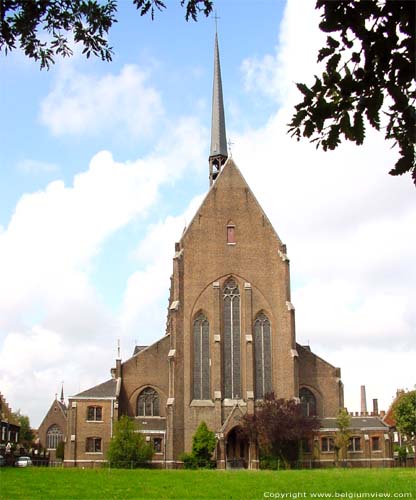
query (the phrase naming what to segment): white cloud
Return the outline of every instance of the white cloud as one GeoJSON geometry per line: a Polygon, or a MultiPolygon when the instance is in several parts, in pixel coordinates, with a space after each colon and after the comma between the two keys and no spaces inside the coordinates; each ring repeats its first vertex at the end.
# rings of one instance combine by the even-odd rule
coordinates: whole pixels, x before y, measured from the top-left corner
{"type": "Polygon", "coordinates": [[[267,96],[284,105],[298,96],[294,82],[311,81],[313,76],[317,71],[316,57],[319,49],[325,41],[325,35],[317,28],[320,17],[320,13],[314,9],[315,3],[308,0],[288,0],[280,28],[278,42],[273,53],[265,55],[261,58],[246,58],[241,65],[246,90],[258,94],[263,98],[267,96]]]}
{"type": "MultiPolygon", "coordinates": [[[[38,424],[52,397],[51,386],[56,387],[60,380],[65,379],[67,392],[75,393],[106,378],[113,361],[115,340],[122,335],[120,319],[106,309],[91,281],[91,270],[105,242],[116,232],[138,218],[145,218],[158,199],[160,186],[171,183],[186,172],[198,170],[205,141],[205,130],[192,118],[183,117],[168,130],[168,134],[147,157],[129,162],[117,162],[108,151],[101,151],[92,158],[88,168],[75,176],[72,185],[67,185],[61,180],[51,182],[42,190],[21,196],[9,223],[0,233],[0,331],[2,339],[0,350],[0,385],[10,401],[22,401],[22,411],[31,415],[34,425],[38,424]],[[28,390],[37,396],[28,400],[28,390]]],[[[169,281],[156,265],[156,276],[160,276],[164,286],[159,286],[161,295],[166,290],[169,281]]],[[[169,266],[169,258],[165,258],[165,268],[169,266]]],[[[131,297],[131,310],[136,307],[131,297]]],[[[138,280],[134,275],[128,282],[138,280]]],[[[127,252],[119,258],[127,259],[127,252]]]]}
{"type": "Polygon", "coordinates": [[[234,157],[281,237],[287,244],[291,260],[292,298],[296,308],[297,338],[302,343],[310,342],[313,351],[342,368],[346,388],[346,402],[352,411],[359,409],[358,389],[368,380],[374,394],[387,406],[397,387],[414,384],[407,364],[416,354],[413,337],[416,326],[416,315],[414,311],[416,270],[414,263],[416,248],[414,189],[410,177],[394,178],[387,174],[395,161],[396,152],[389,149],[381,134],[368,130],[365,146],[343,144],[334,152],[324,153],[306,142],[297,143],[287,135],[287,125],[293,112],[293,103],[300,100],[293,81],[310,81],[317,68],[314,62],[322,35],[318,31],[312,2],[302,3],[303,16],[296,15],[299,1],[288,1],[278,45],[275,51],[259,60],[246,60],[242,66],[248,89],[263,92],[276,99],[282,106],[263,128],[239,136],[234,134],[234,157]],[[353,355],[358,346],[360,351],[359,359],[353,355]],[[351,389],[358,384],[357,394],[351,389]]]}
{"type": "Polygon", "coordinates": [[[159,122],[164,113],[160,96],[157,90],[149,85],[149,75],[136,65],[125,65],[118,75],[108,74],[102,77],[81,74],[70,66],[63,65],[60,69],[54,86],[50,93],[42,102],[40,116],[41,121],[57,136],[68,135],[93,135],[106,130],[117,130],[122,129],[133,137],[142,136],[148,136],[159,122]]]}
{"type": "MultiPolygon", "coordinates": [[[[125,339],[136,340],[139,345],[147,345],[164,335],[165,331],[170,276],[173,270],[172,265],[172,259],[174,255],[174,243],[179,240],[187,222],[191,220],[202,200],[202,196],[198,196],[193,199],[184,213],[175,217],[169,216],[164,220],[151,227],[147,235],[140,243],[137,249],[136,256],[139,262],[146,262],[145,268],[132,274],[129,278],[123,299],[123,303],[120,317],[122,333],[125,339]]],[[[126,352],[129,357],[131,352],[126,352]]]]}

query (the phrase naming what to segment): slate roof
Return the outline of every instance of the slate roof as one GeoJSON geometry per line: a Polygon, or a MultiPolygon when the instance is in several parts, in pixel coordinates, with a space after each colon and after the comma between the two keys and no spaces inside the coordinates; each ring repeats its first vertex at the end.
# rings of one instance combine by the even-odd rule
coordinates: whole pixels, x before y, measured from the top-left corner
{"type": "Polygon", "coordinates": [[[211,133],[211,140],[210,157],[221,155],[226,158],[228,157],[226,133],[223,98],[221,73],[218,42],[218,37],[216,33],[215,38],[214,61],[213,95],[212,98],[212,110],[211,133]]]}
{"type": "MultiPolygon", "coordinates": [[[[383,423],[380,417],[374,416],[365,416],[355,417],[351,416],[350,429],[362,429],[360,430],[369,429],[378,429],[386,431],[390,428],[387,425],[383,423]]],[[[337,430],[336,418],[324,418],[320,420],[321,428],[337,430]]]]}
{"type": "Polygon", "coordinates": [[[135,356],[137,354],[141,351],[148,347],[149,346],[142,346],[136,345],[134,349],[133,356],[135,356]]]}
{"type": "Polygon", "coordinates": [[[57,402],[64,415],[67,416],[67,408],[65,404],[58,400],[57,402]]]}
{"type": "Polygon", "coordinates": [[[107,381],[96,386],[86,390],[71,397],[73,398],[82,397],[97,398],[112,397],[116,397],[117,385],[117,379],[111,379],[107,381]]]}

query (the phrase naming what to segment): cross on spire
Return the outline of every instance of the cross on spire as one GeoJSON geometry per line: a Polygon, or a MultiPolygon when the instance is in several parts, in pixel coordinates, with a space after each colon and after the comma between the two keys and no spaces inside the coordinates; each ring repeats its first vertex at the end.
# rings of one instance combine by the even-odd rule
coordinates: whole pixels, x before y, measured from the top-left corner
{"type": "Polygon", "coordinates": [[[229,139],[227,145],[228,143],[228,153],[230,158],[232,158],[232,146],[235,144],[230,140],[232,139],[229,139]]]}
{"type": "Polygon", "coordinates": [[[215,30],[217,34],[218,23],[217,25],[217,22],[220,18],[221,19],[217,14],[217,11],[215,11],[213,18],[215,22],[215,30]]]}

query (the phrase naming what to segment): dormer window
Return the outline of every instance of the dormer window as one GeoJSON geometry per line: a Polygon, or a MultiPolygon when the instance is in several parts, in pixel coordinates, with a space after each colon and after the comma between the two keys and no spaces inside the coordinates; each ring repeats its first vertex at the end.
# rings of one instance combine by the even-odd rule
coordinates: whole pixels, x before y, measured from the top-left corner
{"type": "Polygon", "coordinates": [[[235,225],[231,222],[230,221],[227,225],[227,244],[233,245],[236,244],[235,233],[235,225]]]}

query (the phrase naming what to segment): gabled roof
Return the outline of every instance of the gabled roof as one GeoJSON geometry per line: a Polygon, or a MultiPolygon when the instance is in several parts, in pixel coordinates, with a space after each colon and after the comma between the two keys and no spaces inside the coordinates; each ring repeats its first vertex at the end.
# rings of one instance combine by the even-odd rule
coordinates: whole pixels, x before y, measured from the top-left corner
{"type": "Polygon", "coordinates": [[[113,378],[105,382],[72,396],[71,399],[80,398],[113,398],[117,396],[117,391],[118,379],[113,378]]]}
{"type": "MultiPolygon", "coordinates": [[[[376,416],[365,416],[355,417],[351,416],[351,419],[349,429],[353,430],[355,429],[360,430],[379,429],[383,431],[388,431],[389,427],[385,424],[383,422],[380,417],[376,416]]],[[[336,418],[324,418],[320,420],[321,429],[337,430],[337,425],[336,418]]]]}
{"type": "Polygon", "coordinates": [[[43,425],[46,420],[47,420],[49,415],[53,413],[53,411],[54,407],[58,407],[59,409],[62,413],[65,419],[67,419],[67,409],[66,405],[59,400],[55,399],[52,403],[48,411],[39,426],[39,430],[43,425]]]}
{"type": "Polygon", "coordinates": [[[250,195],[262,215],[272,229],[280,245],[282,245],[282,241],[270,221],[241,172],[232,158],[228,158],[218,175],[215,181],[211,186],[207,194],[200,205],[190,223],[185,229],[181,237],[181,241],[183,241],[191,227],[198,218],[199,215],[204,208],[211,196],[215,196],[214,194],[216,190],[223,189],[226,182],[230,182],[229,174],[233,175],[235,180],[239,180],[244,187],[246,193],[250,195]]]}
{"type": "Polygon", "coordinates": [[[20,426],[20,424],[18,420],[12,411],[7,402],[4,396],[0,393],[0,406],[1,410],[0,415],[0,419],[1,421],[5,421],[13,425],[21,427],[20,426]]]}

